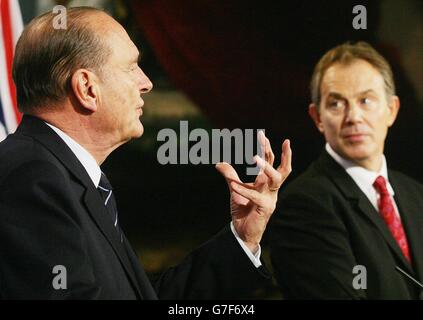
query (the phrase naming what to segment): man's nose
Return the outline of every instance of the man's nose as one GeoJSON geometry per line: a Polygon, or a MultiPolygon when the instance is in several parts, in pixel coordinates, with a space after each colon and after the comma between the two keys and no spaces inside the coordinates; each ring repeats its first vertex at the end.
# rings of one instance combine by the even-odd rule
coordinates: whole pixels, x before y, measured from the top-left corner
{"type": "Polygon", "coordinates": [[[146,75],[142,70],[141,68],[140,70],[140,91],[142,94],[150,92],[153,88],[153,85],[149,78],[146,75]]]}
{"type": "Polygon", "coordinates": [[[346,117],[345,121],[348,123],[355,123],[361,121],[362,117],[362,111],[360,108],[360,106],[355,103],[350,103],[346,109],[346,117]]]}

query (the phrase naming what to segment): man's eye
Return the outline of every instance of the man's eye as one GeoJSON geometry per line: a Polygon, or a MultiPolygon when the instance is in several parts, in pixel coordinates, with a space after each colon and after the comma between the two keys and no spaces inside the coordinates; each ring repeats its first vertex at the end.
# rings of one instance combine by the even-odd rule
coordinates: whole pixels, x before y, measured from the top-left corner
{"type": "Polygon", "coordinates": [[[361,99],[361,104],[370,104],[372,102],[370,98],[366,97],[365,97],[361,99]]]}
{"type": "Polygon", "coordinates": [[[371,97],[364,97],[360,99],[360,105],[367,108],[373,108],[378,105],[377,104],[375,99],[371,97]]]}
{"type": "Polygon", "coordinates": [[[344,103],[342,101],[338,100],[331,100],[333,101],[329,101],[329,107],[332,109],[339,109],[343,107],[344,107],[344,103]]]}

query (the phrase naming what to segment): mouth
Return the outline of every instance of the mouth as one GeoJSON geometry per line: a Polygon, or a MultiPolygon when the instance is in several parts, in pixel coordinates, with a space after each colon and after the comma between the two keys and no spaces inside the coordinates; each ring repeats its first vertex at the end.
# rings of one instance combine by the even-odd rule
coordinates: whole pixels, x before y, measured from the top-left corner
{"type": "Polygon", "coordinates": [[[143,113],[143,109],[142,109],[144,105],[144,102],[141,98],[141,101],[139,105],[138,105],[136,109],[140,114],[140,117],[143,113]]]}
{"type": "Polygon", "coordinates": [[[349,141],[347,142],[356,143],[363,142],[368,135],[363,133],[356,133],[352,134],[347,134],[342,136],[343,139],[349,141]]]}
{"type": "Polygon", "coordinates": [[[136,109],[139,114],[139,116],[142,116],[143,112],[142,106],[137,107],[136,109]]]}

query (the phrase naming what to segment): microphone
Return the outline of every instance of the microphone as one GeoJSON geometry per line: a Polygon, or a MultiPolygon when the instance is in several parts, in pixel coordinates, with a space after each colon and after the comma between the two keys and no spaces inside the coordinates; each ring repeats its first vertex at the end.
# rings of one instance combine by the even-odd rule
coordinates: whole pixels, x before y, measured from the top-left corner
{"type": "Polygon", "coordinates": [[[421,289],[423,289],[423,284],[417,280],[405,271],[399,267],[397,266],[394,268],[400,273],[416,284],[421,289]]]}

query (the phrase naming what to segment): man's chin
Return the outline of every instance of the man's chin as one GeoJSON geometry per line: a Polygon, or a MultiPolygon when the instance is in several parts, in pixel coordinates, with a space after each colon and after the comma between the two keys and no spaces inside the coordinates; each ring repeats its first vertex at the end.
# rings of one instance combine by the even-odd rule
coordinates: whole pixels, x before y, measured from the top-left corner
{"type": "Polygon", "coordinates": [[[343,150],[344,156],[345,158],[355,162],[359,161],[359,162],[369,157],[370,156],[370,152],[368,147],[360,145],[356,145],[358,146],[350,146],[346,148],[343,150]]]}
{"type": "Polygon", "coordinates": [[[144,128],[141,122],[139,121],[137,124],[132,136],[132,139],[136,139],[141,137],[142,136],[144,132],[144,128]]]}
{"type": "Polygon", "coordinates": [[[145,128],[141,127],[134,136],[133,138],[139,138],[143,135],[144,131],[144,129],[145,128]]]}

